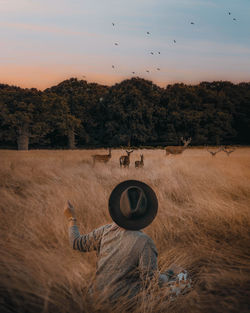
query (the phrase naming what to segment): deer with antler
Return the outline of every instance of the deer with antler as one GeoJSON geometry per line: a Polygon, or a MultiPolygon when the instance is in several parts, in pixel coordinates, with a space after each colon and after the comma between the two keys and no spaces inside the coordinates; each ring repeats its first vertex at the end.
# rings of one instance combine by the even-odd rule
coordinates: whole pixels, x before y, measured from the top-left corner
{"type": "Polygon", "coordinates": [[[92,155],[93,162],[93,166],[94,166],[96,162],[105,163],[107,163],[111,158],[111,148],[109,148],[109,153],[105,155],[106,154],[102,155],[96,154],[97,155],[92,155]]]}
{"type": "Polygon", "coordinates": [[[142,160],[139,160],[135,161],[135,168],[142,168],[144,165],[144,158],[143,154],[140,155],[141,159],[142,160]]]}
{"type": "Polygon", "coordinates": [[[129,167],[130,161],[130,154],[134,151],[132,150],[128,151],[126,150],[127,155],[125,155],[121,156],[119,160],[120,162],[120,167],[129,167]]]}
{"type": "Polygon", "coordinates": [[[227,147],[224,147],[222,150],[226,153],[228,157],[229,157],[231,153],[232,153],[237,149],[233,148],[231,149],[233,150],[228,150],[227,147]]]}
{"type": "Polygon", "coordinates": [[[166,157],[168,155],[175,155],[183,153],[183,152],[187,147],[191,141],[192,139],[191,137],[186,140],[182,137],[181,136],[181,141],[185,144],[182,146],[167,146],[165,149],[166,153],[166,157]]]}
{"type": "Polygon", "coordinates": [[[208,147],[207,150],[211,155],[213,157],[215,157],[217,153],[219,153],[222,149],[222,148],[221,146],[218,150],[214,151],[208,150],[208,147]]]}

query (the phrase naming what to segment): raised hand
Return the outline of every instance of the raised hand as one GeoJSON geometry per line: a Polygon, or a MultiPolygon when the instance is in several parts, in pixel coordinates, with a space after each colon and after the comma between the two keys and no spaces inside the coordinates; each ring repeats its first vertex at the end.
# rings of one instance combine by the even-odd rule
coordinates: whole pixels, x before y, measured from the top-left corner
{"type": "Polygon", "coordinates": [[[68,219],[77,217],[75,215],[75,210],[73,206],[70,202],[69,200],[68,200],[65,205],[64,208],[64,214],[67,218],[68,219]]]}

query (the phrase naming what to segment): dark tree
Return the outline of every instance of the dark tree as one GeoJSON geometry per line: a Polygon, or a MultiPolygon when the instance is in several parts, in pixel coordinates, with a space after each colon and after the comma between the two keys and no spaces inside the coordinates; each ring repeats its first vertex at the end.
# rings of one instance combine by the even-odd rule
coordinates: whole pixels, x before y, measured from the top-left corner
{"type": "Polygon", "coordinates": [[[160,88],[149,81],[138,78],[132,78],[132,79],[124,81],[110,88],[109,92],[105,98],[104,104],[106,109],[105,120],[105,144],[118,145],[132,145],[145,144],[149,141],[154,141],[157,139],[154,127],[154,116],[159,98],[160,88]]]}
{"type": "Polygon", "coordinates": [[[101,144],[101,140],[100,139],[102,134],[100,134],[103,122],[102,119],[101,108],[103,100],[108,87],[92,83],[90,84],[83,80],[78,80],[75,78],[71,78],[71,79],[64,81],[56,86],[52,87],[49,89],[45,90],[45,93],[52,93],[56,94],[64,99],[67,103],[69,109],[69,113],[77,119],[80,120],[80,123],[72,125],[72,130],[67,134],[73,139],[75,135],[81,145],[90,143],[101,144]]]}
{"type": "Polygon", "coordinates": [[[163,145],[179,145],[181,137],[192,137],[192,145],[211,145],[250,144],[250,83],[235,84],[225,81],[203,82],[197,85],[173,84],[161,89],[150,81],[139,78],[132,78],[110,87],[72,78],[42,92],[35,89],[24,89],[17,87],[0,84],[0,146],[19,144],[18,149],[28,149],[29,143],[40,147],[46,143],[53,147],[67,146],[72,150],[76,145],[80,146],[163,145]]]}
{"type": "Polygon", "coordinates": [[[5,87],[0,88],[0,102],[1,108],[0,113],[1,117],[2,137],[3,141],[16,141],[18,146],[18,150],[28,150],[30,139],[34,142],[39,142],[40,138],[46,135],[49,130],[47,119],[48,118],[47,109],[42,100],[42,93],[34,89],[23,89],[16,87],[5,87]]]}
{"type": "Polygon", "coordinates": [[[63,136],[67,136],[67,143],[69,149],[75,149],[75,130],[79,128],[81,123],[80,119],[76,118],[75,116],[71,114],[70,109],[68,103],[65,98],[57,95],[51,92],[44,94],[43,99],[49,109],[50,115],[49,120],[51,132],[51,136],[56,136],[57,133],[63,136]]]}

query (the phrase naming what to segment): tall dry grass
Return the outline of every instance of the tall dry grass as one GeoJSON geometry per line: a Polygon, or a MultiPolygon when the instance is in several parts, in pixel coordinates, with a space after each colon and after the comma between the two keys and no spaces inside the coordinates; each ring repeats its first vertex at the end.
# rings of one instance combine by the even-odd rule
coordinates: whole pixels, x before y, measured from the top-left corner
{"type": "Polygon", "coordinates": [[[206,151],[199,149],[190,149],[181,155],[166,158],[162,150],[138,150],[131,155],[132,165],[129,169],[120,169],[118,160],[123,151],[113,150],[111,160],[107,165],[97,164],[93,169],[90,155],[98,151],[32,151],[26,152],[0,151],[0,199],[1,254],[0,258],[1,288],[0,312],[44,312],[108,312],[121,312],[125,310],[126,305],[121,303],[115,308],[99,307],[88,299],[87,290],[90,280],[94,277],[96,257],[94,253],[82,253],[71,250],[68,243],[67,224],[63,215],[63,207],[66,199],[70,199],[76,208],[80,232],[85,233],[98,226],[111,222],[107,207],[108,198],[114,186],[125,179],[138,179],[150,184],[157,193],[159,204],[158,216],[152,224],[145,230],[155,241],[159,254],[158,262],[160,270],[166,270],[173,262],[189,270],[193,278],[194,286],[191,292],[171,302],[166,299],[163,291],[156,290],[148,296],[142,295],[133,312],[247,312],[249,304],[250,276],[250,214],[249,210],[250,198],[250,149],[239,149],[229,157],[221,151],[214,159],[206,151]],[[133,161],[138,160],[142,151],[145,157],[145,166],[142,170],[133,168],[133,161]]]}

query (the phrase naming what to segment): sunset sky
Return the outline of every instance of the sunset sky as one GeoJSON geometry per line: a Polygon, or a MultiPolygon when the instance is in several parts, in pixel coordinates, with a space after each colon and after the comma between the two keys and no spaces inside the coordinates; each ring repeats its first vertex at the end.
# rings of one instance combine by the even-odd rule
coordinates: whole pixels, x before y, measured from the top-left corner
{"type": "Polygon", "coordinates": [[[14,84],[24,87],[35,87],[41,89],[54,85],[63,80],[72,77],[110,85],[132,76],[139,76],[153,81],[162,86],[174,82],[195,83],[206,80],[229,80],[235,82],[250,81],[250,0],[61,0],[0,0],[0,83],[14,84]]]}

